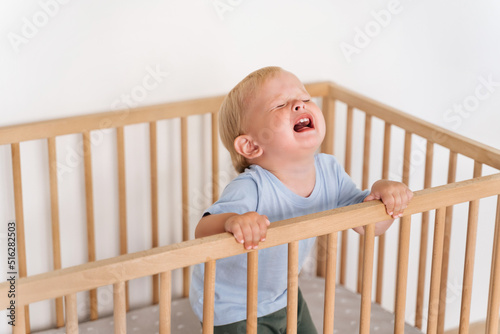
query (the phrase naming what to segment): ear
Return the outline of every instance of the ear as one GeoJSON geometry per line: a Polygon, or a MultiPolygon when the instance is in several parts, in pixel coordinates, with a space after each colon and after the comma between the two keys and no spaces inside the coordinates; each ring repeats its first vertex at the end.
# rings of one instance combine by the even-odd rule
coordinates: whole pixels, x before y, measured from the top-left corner
{"type": "Polygon", "coordinates": [[[241,135],[234,139],[234,147],[237,152],[241,155],[247,159],[254,159],[262,155],[263,149],[255,142],[251,136],[247,135],[241,135]]]}

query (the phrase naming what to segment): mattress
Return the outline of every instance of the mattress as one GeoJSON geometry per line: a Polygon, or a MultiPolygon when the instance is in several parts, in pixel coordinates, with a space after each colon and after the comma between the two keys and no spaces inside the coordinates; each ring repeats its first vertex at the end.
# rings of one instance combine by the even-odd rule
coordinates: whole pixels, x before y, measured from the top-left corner
{"type": "MultiPolygon", "coordinates": [[[[347,334],[359,332],[360,303],[361,299],[359,294],[353,292],[341,286],[336,286],[334,333],[347,334]]],[[[323,325],[324,285],[324,279],[315,277],[301,277],[299,281],[300,288],[307,303],[313,320],[320,334],[322,333],[323,325]]],[[[155,305],[129,311],[127,315],[127,333],[154,334],[159,333],[159,305],[155,305]]],[[[186,334],[201,333],[201,324],[190,308],[189,302],[187,298],[172,300],[172,322],[171,333],[176,334],[186,334]]],[[[370,333],[393,333],[394,323],[394,315],[373,302],[372,307],[370,333]]],[[[113,316],[108,316],[100,319],[79,324],[79,332],[89,334],[114,333],[113,316]]],[[[65,334],[65,328],[60,328],[36,332],[40,334],[65,334]]],[[[422,332],[406,323],[405,328],[405,334],[421,334],[422,332]]]]}

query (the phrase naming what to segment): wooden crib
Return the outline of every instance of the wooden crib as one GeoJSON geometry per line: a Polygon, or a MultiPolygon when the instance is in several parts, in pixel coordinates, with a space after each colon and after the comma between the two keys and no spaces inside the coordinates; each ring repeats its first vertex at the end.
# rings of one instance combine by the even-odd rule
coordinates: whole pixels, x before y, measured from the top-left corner
{"type": "MultiPolygon", "coordinates": [[[[0,143],[11,155],[12,172],[17,252],[16,266],[8,270],[18,274],[13,288],[9,282],[0,284],[0,307],[10,315],[10,305],[15,301],[15,333],[30,333],[30,305],[47,299],[55,319],[53,327],[65,327],[66,333],[77,333],[79,324],[77,292],[89,291],[89,320],[99,319],[97,288],[112,285],[114,333],[127,333],[126,313],[138,305],[129,305],[129,280],[152,276],[152,304],[157,304],[159,333],[172,333],[172,298],[187,297],[189,289],[190,266],[205,262],[205,281],[203,334],[213,331],[213,312],[215,265],[217,259],[248,253],[247,333],[256,333],[257,303],[258,251],[246,251],[227,233],[190,241],[190,182],[189,166],[205,167],[210,173],[210,202],[215,201],[227,180],[222,181],[218,164],[229,166],[228,160],[219,149],[217,113],[223,97],[215,97],[11,126],[0,128],[0,143]],[[53,271],[28,275],[26,250],[30,247],[25,237],[35,222],[24,220],[23,192],[22,153],[22,143],[36,140],[47,146],[50,194],[51,240],[53,271]],[[62,268],[61,257],[73,249],[62,249],[60,228],[65,222],[59,219],[60,204],[56,141],[68,134],[81,135],[83,148],[84,194],[86,209],[86,249],[88,262],[62,268]],[[110,130],[116,141],[116,158],[118,186],[119,255],[102,259],[96,259],[96,234],[95,211],[99,204],[95,200],[95,177],[99,172],[93,163],[92,132],[110,130]],[[126,234],[133,222],[127,218],[127,208],[135,204],[127,200],[125,127],[142,124],[149,132],[150,201],[151,219],[140,223],[151,229],[151,248],[140,251],[128,252],[128,241],[135,236],[126,234]],[[172,165],[180,162],[181,175],[171,175],[182,184],[182,241],[160,246],[160,228],[174,223],[159,220],[158,211],[163,204],[159,199],[159,122],[175,119],[174,127],[180,128],[180,156],[171,160],[172,165]],[[189,161],[188,121],[197,116],[208,130],[200,134],[208,148],[199,162],[189,161]],[[182,270],[182,288],[175,290],[177,273],[182,270]],[[8,297],[14,287],[15,298],[8,297]]],[[[468,333],[472,298],[476,291],[472,289],[473,279],[489,277],[484,317],[487,333],[497,333],[500,301],[500,173],[500,151],[451,132],[329,82],[306,84],[307,89],[323,108],[328,131],[321,151],[336,155],[356,182],[365,190],[378,178],[401,179],[415,191],[415,197],[403,216],[382,237],[374,238],[374,223],[387,218],[383,205],[379,201],[360,204],[273,223],[260,249],[288,243],[288,333],[295,333],[298,283],[298,240],[318,236],[316,274],[324,278],[323,333],[334,333],[335,287],[347,286],[361,294],[359,333],[370,333],[370,313],[375,304],[380,304],[394,312],[394,333],[403,333],[406,321],[428,333],[444,333],[445,318],[462,333],[468,333]],[[453,314],[446,310],[450,253],[462,258],[461,311],[453,314]],[[484,268],[475,267],[478,226],[489,238],[481,238],[481,257],[486,257],[491,264],[484,268]],[[365,225],[366,235],[360,238],[349,229],[365,225]],[[479,223],[479,203],[481,199],[481,208],[493,213],[479,223]],[[454,206],[466,205],[465,214],[454,214],[454,206]],[[410,301],[414,312],[409,315],[410,301]]],[[[15,231],[11,222],[2,232],[15,231]]],[[[197,210],[193,221],[199,219],[197,210]]]]}

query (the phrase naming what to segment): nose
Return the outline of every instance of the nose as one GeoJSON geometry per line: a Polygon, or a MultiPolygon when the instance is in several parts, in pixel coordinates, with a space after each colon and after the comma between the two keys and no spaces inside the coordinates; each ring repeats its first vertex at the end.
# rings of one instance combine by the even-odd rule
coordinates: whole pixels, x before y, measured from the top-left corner
{"type": "Polygon", "coordinates": [[[301,109],[305,109],[305,103],[301,100],[297,100],[294,102],[293,109],[295,111],[299,111],[301,109]]]}

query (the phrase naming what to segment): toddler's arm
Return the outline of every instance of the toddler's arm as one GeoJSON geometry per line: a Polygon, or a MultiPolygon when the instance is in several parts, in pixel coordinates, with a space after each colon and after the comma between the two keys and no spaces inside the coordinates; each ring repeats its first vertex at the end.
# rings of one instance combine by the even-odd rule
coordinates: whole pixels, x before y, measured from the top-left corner
{"type": "MultiPolygon", "coordinates": [[[[404,183],[386,180],[379,180],[373,184],[370,194],[364,199],[364,202],[375,200],[381,200],[386,207],[387,214],[394,218],[381,222],[375,224],[375,235],[383,234],[391,225],[394,219],[401,217],[408,204],[413,197],[413,193],[404,183]]],[[[364,229],[362,226],[354,229],[357,233],[364,234],[364,229]]]]}
{"type": "Polygon", "coordinates": [[[256,212],[248,212],[244,214],[228,213],[208,215],[202,218],[198,224],[195,231],[195,238],[198,238],[225,232],[228,232],[233,234],[237,242],[244,244],[245,249],[257,249],[260,241],[265,241],[267,229],[270,224],[269,220],[265,215],[261,215],[256,212]]]}

